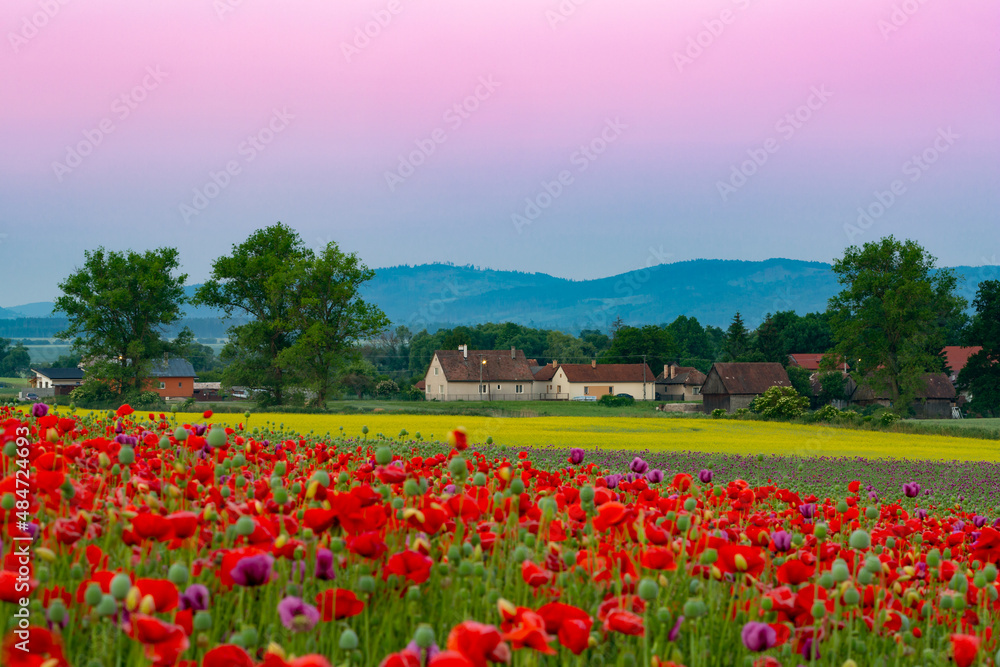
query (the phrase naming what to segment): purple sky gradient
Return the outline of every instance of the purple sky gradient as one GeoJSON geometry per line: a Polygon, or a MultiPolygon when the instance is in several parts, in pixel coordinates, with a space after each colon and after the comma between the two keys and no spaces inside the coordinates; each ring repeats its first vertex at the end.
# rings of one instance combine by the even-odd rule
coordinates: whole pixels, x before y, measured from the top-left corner
{"type": "Polygon", "coordinates": [[[0,306],[50,299],[87,248],[178,247],[192,282],[205,279],[212,260],[259,227],[281,220],[295,228],[312,247],[334,239],[373,266],[439,261],[541,272],[582,280],[645,267],[650,247],[667,249],[670,261],[700,258],[761,259],[778,256],[830,262],[848,245],[890,234],[917,239],[948,265],[997,264],[1000,158],[997,26],[1000,7],[994,0],[819,0],[807,3],[773,0],[586,0],[561,22],[553,17],[573,0],[357,0],[281,2],[277,0],[180,0],[158,4],[106,0],[6,0],[0,10],[0,253],[6,276],[0,306]],[[722,197],[718,184],[771,138],[777,148],[742,186],[722,197]],[[518,226],[512,219],[565,170],[573,179],[532,224],[518,226]],[[435,133],[444,139],[411,175],[389,187],[385,174],[435,133]],[[844,230],[897,179],[906,189],[868,229],[844,230]],[[232,160],[240,170],[196,216],[181,210],[232,160]],[[114,128],[71,172],[53,167],[103,121],[114,128]],[[573,155],[615,119],[624,129],[582,172],[573,155]],[[957,135],[916,180],[905,170],[908,159],[932,148],[941,129],[957,135]],[[777,123],[807,101],[815,88],[831,93],[791,135],[777,123]],[[400,9],[368,44],[345,57],[356,32],[393,5],[400,9]],[[294,115],[260,152],[243,143],[271,123],[275,110],[294,115]],[[155,83],[133,110],[115,100],[144,81],[155,83]],[[448,111],[477,91],[483,98],[460,124],[448,111]],[[677,58],[699,37],[706,46],[679,67],[677,58]],[[147,75],[149,69],[165,73],[158,84],[147,75]],[[487,94],[480,80],[496,82],[487,94]]]}

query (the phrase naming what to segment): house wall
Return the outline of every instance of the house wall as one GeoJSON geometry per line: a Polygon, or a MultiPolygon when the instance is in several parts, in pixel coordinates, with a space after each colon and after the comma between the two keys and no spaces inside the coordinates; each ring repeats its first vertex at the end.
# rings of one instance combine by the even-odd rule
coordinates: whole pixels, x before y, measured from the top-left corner
{"type": "MultiPolygon", "coordinates": [[[[617,394],[624,393],[629,394],[637,400],[643,400],[643,382],[626,383],[616,383],[612,385],[592,383],[570,383],[561,369],[553,378],[554,390],[558,388],[561,393],[567,394],[569,399],[580,396],[593,395],[599,397],[607,393],[617,394]]],[[[655,383],[651,381],[645,384],[645,400],[655,400],[655,383]]]]}
{"type": "Polygon", "coordinates": [[[952,417],[951,407],[953,403],[949,400],[943,399],[928,399],[925,401],[917,401],[914,405],[915,413],[918,418],[935,419],[948,419],[952,417]]]}
{"type": "Polygon", "coordinates": [[[723,409],[729,412],[734,412],[739,409],[744,408],[749,408],[756,395],[740,395],[718,394],[702,394],[703,407],[704,413],[710,413],[716,409],[723,409]]]}
{"type": "Polygon", "coordinates": [[[657,384],[656,388],[658,400],[681,401],[690,401],[701,400],[701,386],[695,385],[677,385],[657,384]]]}
{"type": "Polygon", "coordinates": [[[480,382],[448,382],[442,374],[435,379],[428,378],[425,393],[426,400],[451,401],[508,400],[532,400],[535,396],[532,381],[512,382],[503,381],[483,382],[489,388],[486,393],[480,394],[480,382]],[[516,389],[517,385],[522,386],[522,392],[518,393],[516,389]]]}
{"type": "Polygon", "coordinates": [[[194,377],[181,378],[175,377],[154,377],[148,379],[146,385],[147,390],[156,392],[160,396],[164,398],[186,398],[194,395],[194,377]],[[162,382],[164,388],[159,388],[162,382]]]}

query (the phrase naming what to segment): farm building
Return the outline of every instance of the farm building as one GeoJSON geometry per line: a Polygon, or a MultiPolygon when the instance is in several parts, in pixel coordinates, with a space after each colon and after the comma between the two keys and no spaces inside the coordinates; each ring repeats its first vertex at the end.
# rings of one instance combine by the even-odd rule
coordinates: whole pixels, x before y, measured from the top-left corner
{"type": "Polygon", "coordinates": [[[521,350],[469,350],[465,345],[456,350],[439,350],[435,352],[425,376],[425,397],[429,400],[451,401],[460,400],[529,400],[534,398],[533,390],[534,380],[527,358],[521,350]]]}
{"type": "Polygon", "coordinates": [[[942,351],[948,371],[949,378],[952,383],[957,383],[958,375],[967,364],[970,357],[982,350],[981,346],[964,347],[960,346],[945,346],[942,351]]]}
{"type": "MultiPolygon", "coordinates": [[[[788,366],[796,366],[811,371],[819,371],[821,363],[826,354],[824,353],[795,353],[788,355],[788,366]]],[[[843,364],[844,369],[846,370],[846,364],[843,364]]],[[[841,356],[841,364],[843,360],[841,356]]]]}
{"type": "Polygon", "coordinates": [[[191,363],[185,359],[179,358],[170,358],[165,355],[163,360],[154,364],[150,373],[151,377],[147,382],[148,389],[155,392],[163,398],[186,398],[194,396],[194,381],[196,374],[191,363]]]}
{"type": "Polygon", "coordinates": [[[35,376],[29,379],[29,386],[34,389],[52,389],[52,393],[45,392],[44,395],[68,395],[76,387],[81,385],[84,377],[84,371],[77,367],[72,368],[31,369],[35,376]]]}
{"type": "MultiPolygon", "coordinates": [[[[956,391],[946,373],[929,373],[924,375],[922,390],[918,392],[913,405],[917,418],[951,418],[956,399],[956,391]]],[[[864,383],[859,384],[849,376],[845,390],[850,405],[860,407],[875,405],[892,408],[891,392],[886,388],[874,388],[864,383]]]]}
{"type": "Polygon", "coordinates": [[[706,375],[693,367],[682,367],[675,364],[664,365],[664,371],[655,379],[656,391],[656,400],[665,401],[684,401],[697,400],[701,394],[702,386],[706,379],[706,375]]]}
{"type": "Polygon", "coordinates": [[[529,360],[529,364],[534,378],[533,387],[533,392],[536,398],[543,400],[555,400],[568,398],[568,395],[561,395],[557,392],[552,380],[558,366],[558,361],[554,360],[549,364],[540,367],[536,362],[532,365],[533,360],[529,360]]]}
{"type": "Polygon", "coordinates": [[[593,359],[590,364],[566,364],[554,366],[554,372],[548,384],[554,388],[554,396],[549,397],[571,400],[578,397],[591,396],[598,398],[605,395],[627,394],[638,400],[653,400],[655,396],[655,376],[647,364],[599,364],[593,359]]]}
{"type": "Polygon", "coordinates": [[[722,409],[731,412],[743,408],[749,408],[752,400],[773,386],[792,387],[787,373],[780,363],[747,363],[715,363],[710,370],[701,389],[704,412],[709,413],[716,409],[722,409]]]}

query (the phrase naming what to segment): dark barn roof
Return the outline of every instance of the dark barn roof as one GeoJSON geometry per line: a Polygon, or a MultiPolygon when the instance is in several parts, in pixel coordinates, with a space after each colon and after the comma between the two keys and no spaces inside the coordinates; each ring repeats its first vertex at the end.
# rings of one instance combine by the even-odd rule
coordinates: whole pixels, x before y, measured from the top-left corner
{"type": "Polygon", "coordinates": [[[462,350],[437,350],[435,354],[443,370],[446,379],[450,382],[480,382],[481,360],[486,360],[486,364],[482,369],[482,380],[491,382],[502,381],[516,381],[531,382],[535,379],[523,351],[517,349],[512,356],[511,350],[469,350],[467,358],[462,350]]]}
{"type": "Polygon", "coordinates": [[[661,373],[656,379],[657,384],[676,385],[703,385],[707,376],[703,373],[693,367],[676,367],[674,378],[669,378],[665,377],[665,373],[661,373]]]}
{"type": "Polygon", "coordinates": [[[702,394],[757,395],[764,393],[769,387],[776,386],[790,387],[791,383],[785,370],[780,363],[714,363],[702,388],[702,394]]]}
{"type": "Polygon", "coordinates": [[[32,369],[32,371],[45,377],[51,380],[76,380],[84,378],[84,371],[75,367],[73,368],[58,368],[36,369],[32,369]]]}
{"type": "Polygon", "coordinates": [[[185,359],[179,358],[171,358],[165,361],[159,361],[153,364],[150,374],[154,377],[195,377],[196,373],[191,363],[185,359]]]}

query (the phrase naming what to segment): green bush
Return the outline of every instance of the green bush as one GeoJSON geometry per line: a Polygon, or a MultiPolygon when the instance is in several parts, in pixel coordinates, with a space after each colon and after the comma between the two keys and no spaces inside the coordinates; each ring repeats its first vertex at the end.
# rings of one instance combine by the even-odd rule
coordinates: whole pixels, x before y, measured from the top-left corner
{"type": "Polygon", "coordinates": [[[634,397],[620,396],[614,396],[610,394],[606,394],[599,399],[598,403],[607,407],[622,407],[634,405],[635,401],[634,397]]]}
{"type": "Polygon", "coordinates": [[[883,427],[887,427],[892,425],[901,419],[900,415],[888,410],[886,410],[876,416],[877,423],[883,427]]]}
{"type": "Polygon", "coordinates": [[[768,388],[765,393],[755,398],[751,405],[751,409],[756,413],[766,418],[787,419],[792,419],[802,416],[805,412],[809,405],[809,399],[801,395],[793,387],[781,387],[776,386],[768,388]]]}
{"type": "Polygon", "coordinates": [[[740,408],[735,411],[734,416],[739,419],[745,419],[750,417],[751,411],[747,408],[740,408]]]}
{"type": "Polygon", "coordinates": [[[726,418],[727,414],[726,410],[720,408],[716,408],[711,412],[711,416],[716,419],[726,418]]]}
{"type": "Polygon", "coordinates": [[[812,414],[812,421],[827,422],[832,422],[841,418],[842,412],[834,406],[829,404],[821,407],[812,414]]]}

